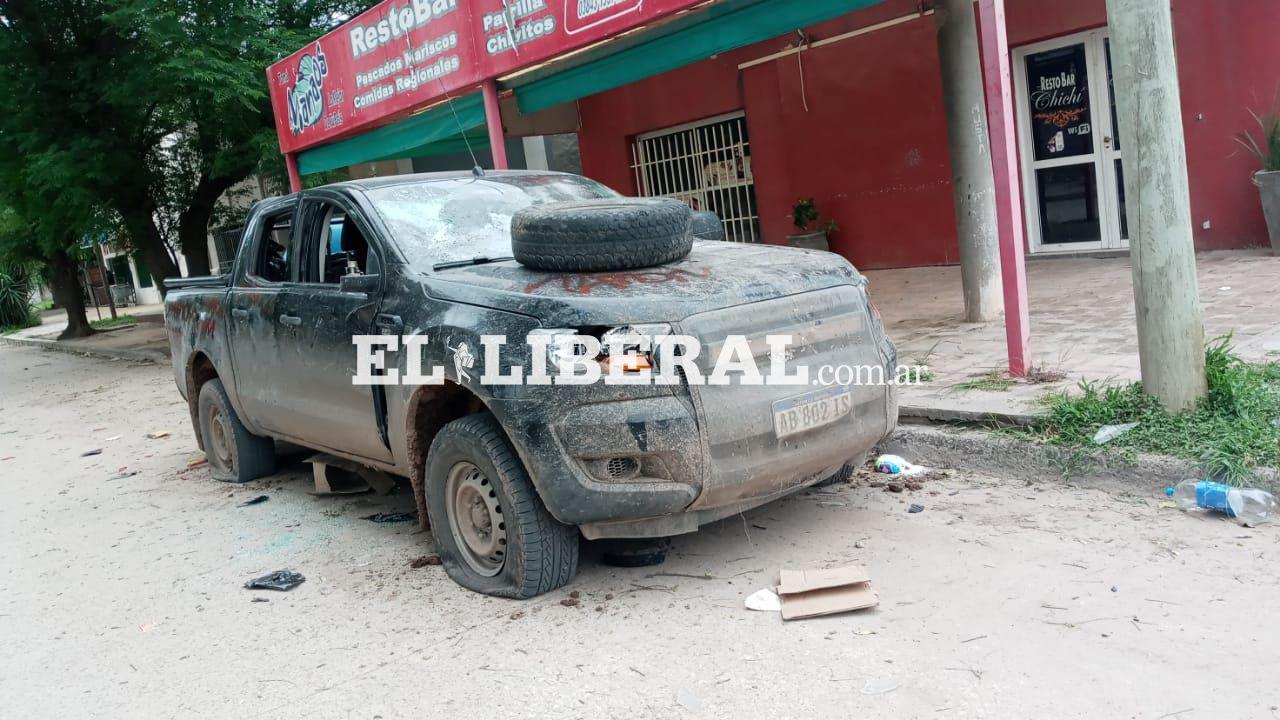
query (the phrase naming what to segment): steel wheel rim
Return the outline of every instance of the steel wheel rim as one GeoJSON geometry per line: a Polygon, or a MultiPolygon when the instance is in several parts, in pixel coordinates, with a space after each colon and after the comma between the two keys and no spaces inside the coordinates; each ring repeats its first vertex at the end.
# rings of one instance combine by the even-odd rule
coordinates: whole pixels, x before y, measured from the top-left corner
{"type": "Polygon", "coordinates": [[[454,465],[449,474],[446,486],[446,497],[451,534],[463,560],[474,572],[486,577],[493,577],[501,572],[505,564],[507,537],[503,515],[493,484],[475,464],[463,461],[454,465]]]}
{"type": "Polygon", "coordinates": [[[218,469],[231,471],[233,459],[230,445],[231,431],[225,415],[220,408],[215,405],[210,408],[209,415],[209,424],[210,435],[208,442],[207,454],[210,460],[218,469]]]}

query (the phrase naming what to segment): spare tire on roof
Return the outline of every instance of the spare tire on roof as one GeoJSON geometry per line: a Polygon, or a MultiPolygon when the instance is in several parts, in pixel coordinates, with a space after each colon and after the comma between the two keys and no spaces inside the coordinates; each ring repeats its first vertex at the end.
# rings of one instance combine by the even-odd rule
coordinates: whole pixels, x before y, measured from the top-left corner
{"type": "Polygon", "coordinates": [[[690,252],[693,240],[690,231],[691,210],[679,200],[660,198],[610,198],[606,199],[543,204],[523,209],[513,216],[511,230],[514,256],[520,263],[536,269],[573,272],[636,269],[664,264],[683,258],[690,252]]]}

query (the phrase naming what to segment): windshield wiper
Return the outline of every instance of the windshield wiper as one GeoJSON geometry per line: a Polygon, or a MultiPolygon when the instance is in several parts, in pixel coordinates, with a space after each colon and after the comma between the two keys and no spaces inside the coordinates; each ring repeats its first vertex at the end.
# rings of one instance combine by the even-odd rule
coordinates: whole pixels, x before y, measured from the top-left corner
{"type": "Polygon", "coordinates": [[[433,270],[438,271],[448,269],[489,264],[515,259],[511,257],[506,256],[490,258],[490,257],[481,256],[465,260],[453,261],[435,264],[433,270]]]}

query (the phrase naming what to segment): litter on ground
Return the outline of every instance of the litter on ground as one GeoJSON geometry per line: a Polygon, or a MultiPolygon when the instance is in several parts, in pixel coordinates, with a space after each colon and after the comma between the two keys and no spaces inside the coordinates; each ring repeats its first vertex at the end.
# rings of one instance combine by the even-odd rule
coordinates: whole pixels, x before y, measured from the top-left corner
{"type": "Polygon", "coordinates": [[[1121,436],[1138,427],[1138,423],[1127,423],[1102,426],[1095,434],[1092,439],[1093,443],[1099,445],[1105,444],[1121,436]]]}
{"type": "Polygon", "coordinates": [[[781,602],[776,592],[770,588],[763,588],[748,596],[744,602],[746,609],[763,612],[781,612],[781,602]]]}
{"type": "Polygon", "coordinates": [[[782,618],[788,620],[835,614],[869,608],[878,604],[878,598],[870,585],[870,575],[861,565],[821,570],[782,570],[777,591],[780,599],[782,618]]]}
{"type": "Polygon", "coordinates": [[[281,591],[288,591],[304,582],[305,578],[301,573],[288,569],[283,569],[251,580],[245,583],[244,587],[248,589],[265,589],[281,591]]]}

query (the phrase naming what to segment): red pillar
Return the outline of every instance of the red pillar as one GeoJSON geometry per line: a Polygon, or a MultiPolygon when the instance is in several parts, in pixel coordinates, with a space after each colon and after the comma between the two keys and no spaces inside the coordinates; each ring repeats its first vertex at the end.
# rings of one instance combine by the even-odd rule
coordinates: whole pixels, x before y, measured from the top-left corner
{"type": "Polygon", "coordinates": [[[1029,314],[1024,259],[1024,237],[1010,66],[1005,18],[1004,0],[979,0],[979,22],[983,53],[985,94],[994,173],[1009,369],[1013,376],[1025,376],[1030,366],[1030,339],[1029,314]]]}
{"type": "Polygon", "coordinates": [[[285,153],[285,159],[290,187],[290,191],[295,193],[302,191],[302,185],[301,178],[298,167],[296,155],[292,153],[285,153]]]}
{"type": "Polygon", "coordinates": [[[508,161],[505,147],[504,130],[502,125],[496,80],[490,79],[485,81],[482,87],[486,121],[491,151],[494,161],[494,169],[503,170],[509,169],[508,161]]]}

